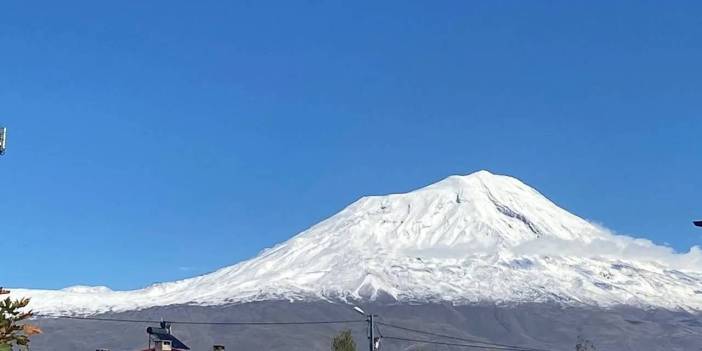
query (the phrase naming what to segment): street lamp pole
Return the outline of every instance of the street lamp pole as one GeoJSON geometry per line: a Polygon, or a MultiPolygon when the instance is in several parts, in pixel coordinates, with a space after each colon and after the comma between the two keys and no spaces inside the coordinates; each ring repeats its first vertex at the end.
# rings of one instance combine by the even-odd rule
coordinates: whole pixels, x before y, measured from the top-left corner
{"type": "Polygon", "coordinates": [[[368,318],[369,338],[369,351],[375,351],[375,347],[374,326],[374,315],[369,313],[368,318]]]}
{"type": "Polygon", "coordinates": [[[378,351],[380,347],[380,342],[379,338],[375,337],[374,333],[375,327],[374,317],[378,316],[373,314],[368,314],[360,308],[354,305],[354,310],[360,314],[364,315],[367,319],[366,320],[368,324],[369,351],[378,351]]]}

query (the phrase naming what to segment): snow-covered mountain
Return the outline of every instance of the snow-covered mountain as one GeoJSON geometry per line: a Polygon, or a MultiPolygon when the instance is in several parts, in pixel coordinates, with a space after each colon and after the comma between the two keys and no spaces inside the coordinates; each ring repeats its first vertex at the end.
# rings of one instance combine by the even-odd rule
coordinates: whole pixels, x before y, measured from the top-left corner
{"type": "Polygon", "coordinates": [[[58,291],[14,289],[13,294],[33,297],[32,307],[41,314],[90,314],[109,311],[124,311],[171,304],[197,304],[208,305],[265,300],[330,300],[369,299],[411,302],[431,302],[446,301],[458,304],[481,302],[513,303],[545,302],[606,307],[620,304],[694,310],[702,310],[702,252],[696,247],[683,255],[645,240],[615,235],[558,207],[538,192],[516,179],[481,171],[465,176],[452,176],[432,185],[407,193],[362,198],[335,215],[254,258],[206,275],[174,282],[158,284],[134,291],[113,291],[104,287],[73,287],[58,291]]]}

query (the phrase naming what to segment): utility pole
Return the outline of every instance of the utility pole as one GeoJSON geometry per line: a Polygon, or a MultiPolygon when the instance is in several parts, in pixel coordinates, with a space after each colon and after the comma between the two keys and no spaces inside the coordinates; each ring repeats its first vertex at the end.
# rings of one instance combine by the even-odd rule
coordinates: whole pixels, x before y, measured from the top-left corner
{"type": "Polygon", "coordinates": [[[354,305],[354,310],[360,314],[364,315],[368,324],[369,351],[379,351],[380,347],[380,338],[374,335],[375,327],[374,317],[378,316],[373,314],[368,314],[360,308],[354,305]]]}
{"type": "Polygon", "coordinates": [[[375,351],[375,347],[374,328],[374,316],[373,314],[369,314],[367,319],[368,323],[368,327],[369,333],[368,331],[369,337],[369,351],[375,351]]]}

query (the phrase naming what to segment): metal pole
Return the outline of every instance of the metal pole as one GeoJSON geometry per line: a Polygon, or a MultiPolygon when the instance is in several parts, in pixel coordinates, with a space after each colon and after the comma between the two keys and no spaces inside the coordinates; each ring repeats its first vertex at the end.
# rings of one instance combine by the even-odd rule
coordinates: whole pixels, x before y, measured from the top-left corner
{"type": "Polygon", "coordinates": [[[373,314],[369,314],[368,318],[368,322],[369,326],[368,325],[369,331],[369,351],[374,351],[374,316],[373,314]]]}
{"type": "Polygon", "coordinates": [[[4,127],[0,126],[0,156],[3,155],[4,155],[6,149],[7,129],[4,127]]]}

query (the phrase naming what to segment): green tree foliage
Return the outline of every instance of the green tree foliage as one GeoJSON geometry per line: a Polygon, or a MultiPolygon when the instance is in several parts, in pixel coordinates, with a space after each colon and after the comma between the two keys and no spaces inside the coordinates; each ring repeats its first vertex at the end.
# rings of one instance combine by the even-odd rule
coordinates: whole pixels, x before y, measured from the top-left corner
{"type": "Polygon", "coordinates": [[[332,351],[356,351],[356,345],[352,335],[351,331],[347,329],[348,330],[344,330],[334,337],[332,341],[332,351]]]}
{"type": "MultiPolygon", "coordinates": [[[[29,345],[29,336],[42,332],[39,328],[33,325],[22,322],[32,317],[32,311],[23,311],[31,301],[26,298],[14,300],[8,297],[0,301],[0,351],[10,350],[13,345],[25,348],[29,345]]],[[[10,292],[0,287],[0,295],[6,295],[10,292]]]]}

